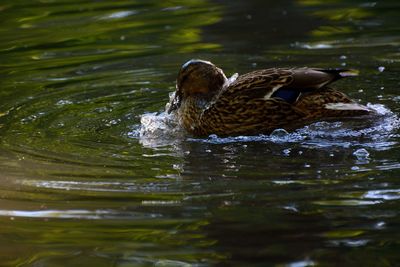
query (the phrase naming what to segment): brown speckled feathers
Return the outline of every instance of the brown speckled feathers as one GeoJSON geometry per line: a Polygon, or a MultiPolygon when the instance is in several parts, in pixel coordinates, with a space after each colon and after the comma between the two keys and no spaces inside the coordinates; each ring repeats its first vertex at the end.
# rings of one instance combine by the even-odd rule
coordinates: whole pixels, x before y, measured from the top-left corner
{"type": "Polygon", "coordinates": [[[291,130],[310,122],[323,119],[365,115],[371,112],[368,108],[356,103],[344,94],[334,89],[327,87],[327,85],[345,76],[353,76],[352,72],[345,70],[329,70],[306,68],[274,68],[254,71],[240,76],[235,81],[229,81],[221,70],[210,62],[199,60],[192,60],[184,64],[178,76],[177,90],[175,94],[175,98],[170,105],[169,112],[175,111],[181,125],[190,133],[197,136],[203,136],[211,134],[216,134],[221,136],[232,135],[248,135],[264,133],[269,133],[275,129],[280,128],[291,130]]]}

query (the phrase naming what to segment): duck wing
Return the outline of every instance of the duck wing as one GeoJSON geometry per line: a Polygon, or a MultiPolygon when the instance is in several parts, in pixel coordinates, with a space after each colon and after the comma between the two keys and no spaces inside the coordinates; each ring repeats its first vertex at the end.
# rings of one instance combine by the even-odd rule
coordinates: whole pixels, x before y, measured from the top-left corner
{"type": "Polygon", "coordinates": [[[239,76],[236,81],[231,84],[224,90],[223,90],[218,98],[222,99],[226,98],[231,99],[238,97],[243,100],[245,99],[262,98],[265,100],[272,98],[279,98],[289,103],[294,103],[299,97],[301,93],[318,90],[335,81],[341,78],[358,75],[355,71],[344,69],[329,69],[307,68],[296,68],[292,69],[286,68],[272,68],[268,69],[255,71],[239,76]]]}

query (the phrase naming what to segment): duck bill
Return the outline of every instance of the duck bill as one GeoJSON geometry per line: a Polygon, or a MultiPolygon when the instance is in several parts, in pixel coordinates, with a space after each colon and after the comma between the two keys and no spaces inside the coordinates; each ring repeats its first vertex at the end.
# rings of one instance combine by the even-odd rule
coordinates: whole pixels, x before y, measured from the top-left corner
{"type": "Polygon", "coordinates": [[[179,109],[179,108],[181,104],[181,97],[176,91],[173,98],[171,102],[170,100],[169,106],[167,108],[167,113],[169,114],[174,111],[178,109],[179,109]]]}
{"type": "Polygon", "coordinates": [[[168,108],[167,109],[167,113],[169,114],[174,111],[178,109],[180,107],[176,104],[170,104],[168,108]]]}

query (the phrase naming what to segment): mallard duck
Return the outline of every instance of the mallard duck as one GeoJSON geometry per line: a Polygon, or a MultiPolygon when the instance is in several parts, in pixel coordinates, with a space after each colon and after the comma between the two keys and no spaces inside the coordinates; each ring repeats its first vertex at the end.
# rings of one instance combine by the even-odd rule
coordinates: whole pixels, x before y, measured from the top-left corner
{"type": "Polygon", "coordinates": [[[358,75],[355,71],[343,69],[295,68],[272,68],[253,71],[239,76],[235,74],[232,78],[228,79],[222,70],[209,61],[193,59],[183,65],[178,74],[175,95],[167,107],[167,113],[175,113],[181,126],[194,136],[206,136],[213,134],[220,136],[267,134],[278,128],[282,128],[289,131],[314,121],[336,118],[369,115],[372,111],[368,108],[355,102],[343,93],[328,86],[332,82],[345,77],[358,75]]]}

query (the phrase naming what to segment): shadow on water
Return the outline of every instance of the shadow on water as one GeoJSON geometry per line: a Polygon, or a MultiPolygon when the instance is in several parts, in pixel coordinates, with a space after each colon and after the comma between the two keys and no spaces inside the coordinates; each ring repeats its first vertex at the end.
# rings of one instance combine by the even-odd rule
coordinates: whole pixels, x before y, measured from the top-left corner
{"type": "Polygon", "coordinates": [[[263,1],[93,1],[16,1],[0,4],[0,216],[0,266],[231,266],[394,266],[398,263],[399,237],[399,103],[399,5],[397,1],[374,2],[329,0],[263,1]],[[222,67],[228,75],[274,66],[347,67],[360,69],[360,77],[337,82],[337,86],[352,97],[378,111],[379,115],[374,119],[314,123],[289,133],[279,130],[270,135],[223,138],[212,136],[203,139],[187,136],[163,111],[181,64],[192,58],[207,58],[222,67]]]}

